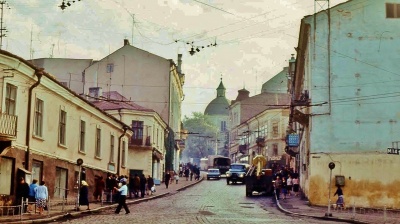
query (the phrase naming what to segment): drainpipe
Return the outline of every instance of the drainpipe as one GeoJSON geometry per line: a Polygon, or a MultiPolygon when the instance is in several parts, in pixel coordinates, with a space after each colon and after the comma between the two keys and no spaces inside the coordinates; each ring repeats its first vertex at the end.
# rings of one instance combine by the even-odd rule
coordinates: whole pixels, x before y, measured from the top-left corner
{"type": "Polygon", "coordinates": [[[33,89],[39,85],[41,80],[41,78],[44,72],[42,71],[45,69],[41,68],[36,70],[35,71],[34,75],[36,75],[38,79],[37,82],[32,85],[29,89],[28,98],[27,117],[26,137],[26,142],[27,150],[25,156],[25,169],[28,170],[29,170],[30,166],[29,167],[30,155],[30,137],[31,129],[30,131],[31,125],[30,126],[31,120],[31,111],[32,97],[33,89]]]}
{"type": "Polygon", "coordinates": [[[124,137],[128,129],[128,128],[129,127],[125,126],[122,128],[124,129],[124,133],[120,136],[119,135],[118,142],[118,156],[117,171],[117,175],[120,176],[120,172],[121,160],[120,162],[121,154],[121,141],[122,137],[124,137]]]}

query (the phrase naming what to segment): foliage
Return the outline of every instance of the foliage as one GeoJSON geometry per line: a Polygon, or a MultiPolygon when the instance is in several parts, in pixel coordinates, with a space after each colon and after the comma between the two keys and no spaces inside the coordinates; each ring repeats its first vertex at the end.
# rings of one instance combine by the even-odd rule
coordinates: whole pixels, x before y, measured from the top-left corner
{"type": "Polygon", "coordinates": [[[203,158],[209,155],[215,154],[215,140],[218,136],[218,127],[215,126],[208,115],[205,115],[199,112],[193,112],[191,117],[185,116],[183,122],[184,127],[189,133],[189,134],[186,140],[186,147],[184,151],[184,157],[189,158],[203,158]]]}

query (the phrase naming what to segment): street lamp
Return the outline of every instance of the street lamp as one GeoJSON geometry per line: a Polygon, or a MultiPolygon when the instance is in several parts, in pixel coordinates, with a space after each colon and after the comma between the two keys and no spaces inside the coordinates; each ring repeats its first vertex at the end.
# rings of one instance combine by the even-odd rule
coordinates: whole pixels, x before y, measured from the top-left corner
{"type": "Polygon", "coordinates": [[[78,212],[79,208],[79,199],[80,195],[81,179],[80,181],[81,177],[82,167],[83,161],[80,157],[78,160],[77,158],[77,165],[79,166],[78,181],[78,189],[77,196],[76,209],[78,212]]]}

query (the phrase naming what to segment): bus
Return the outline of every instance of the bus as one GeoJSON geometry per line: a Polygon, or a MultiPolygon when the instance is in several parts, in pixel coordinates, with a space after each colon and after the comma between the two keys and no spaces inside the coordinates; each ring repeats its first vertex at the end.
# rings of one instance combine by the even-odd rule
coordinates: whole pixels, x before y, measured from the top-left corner
{"type": "Polygon", "coordinates": [[[209,156],[208,157],[208,168],[212,168],[219,169],[221,174],[225,174],[230,168],[231,163],[231,159],[229,157],[225,157],[220,155],[211,155],[209,156]]]}

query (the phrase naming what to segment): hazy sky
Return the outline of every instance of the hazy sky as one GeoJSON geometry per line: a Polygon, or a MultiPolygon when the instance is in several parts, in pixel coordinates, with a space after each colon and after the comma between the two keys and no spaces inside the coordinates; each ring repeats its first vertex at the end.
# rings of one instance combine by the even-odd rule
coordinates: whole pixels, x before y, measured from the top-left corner
{"type": "MultiPolygon", "coordinates": [[[[245,86],[252,95],[260,93],[262,84],[282,70],[297,45],[300,20],[305,16],[314,13],[315,0],[81,0],[77,0],[63,11],[58,7],[63,0],[7,0],[9,7],[4,8],[4,24],[8,31],[7,37],[3,38],[3,49],[27,59],[47,57],[62,58],[83,58],[100,59],[121,47],[125,38],[134,46],[165,58],[176,60],[178,52],[183,54],[183,64],[182,69],[186,76],[184,89],[185,97],[182,108],[184,116],[196,111],[203,112],[208,103],[216,96],[216,89],[222,75],[228,99],[235,99],[238,90],[245,86]],[[192,46],[201,50],[192,56],[188,52],[192,46]],[[216,46],[207,46],[216,43],[216,46]]],[[[330,0],[331,7],[346,0],[330,0]]],[[[315,6],[319,10],[324,1],[315,6]]]]}

